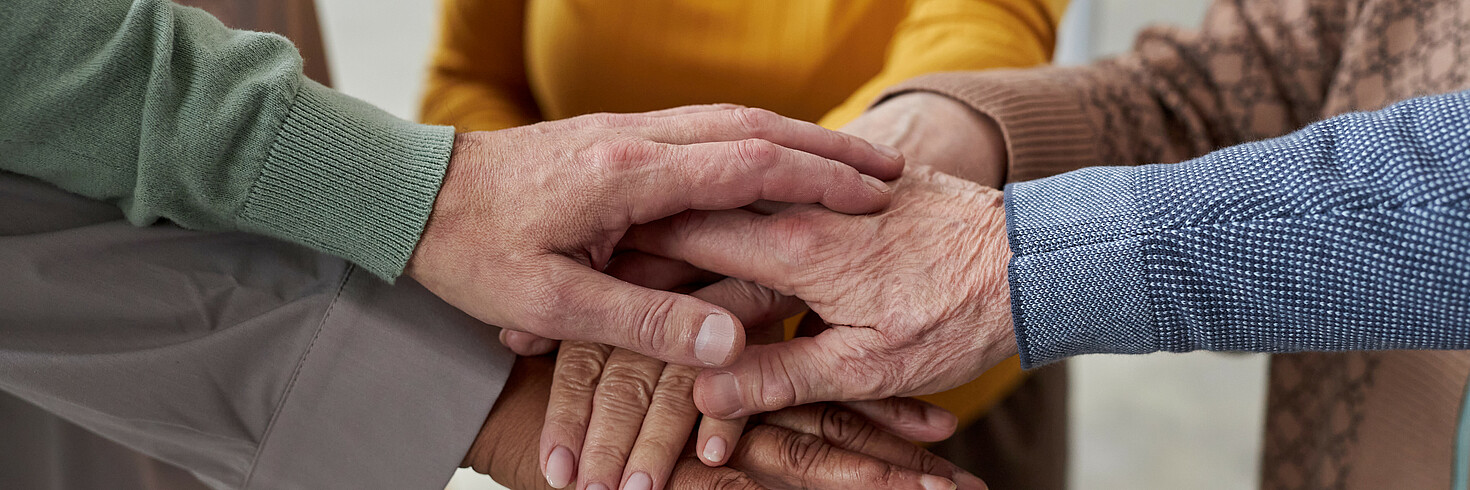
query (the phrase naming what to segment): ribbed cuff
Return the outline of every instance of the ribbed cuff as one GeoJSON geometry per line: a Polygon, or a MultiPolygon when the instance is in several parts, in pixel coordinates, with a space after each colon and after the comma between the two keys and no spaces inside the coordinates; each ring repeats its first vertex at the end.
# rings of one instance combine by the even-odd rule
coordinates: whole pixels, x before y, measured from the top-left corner
{"type": "Polygon", "coordinates": [[[1144,275],[1144,258],[1138,218],[1134,212],[1136,167],[1095,167],[1041,180],[1006,186],[1007,231],[1013,255],[1009,270],[1014,328],[1023,367],[1032,368],[1076,355],[1092,353],[1147,353],[1159,350],[1159,340],[1144,275]]]}
{"type": "Polygon", "coordinates": [[[906,93],[920,91],[937,93],[956,99],[997,122],[1005,138],[1009,157],[1007,182],[1020,182],[1058,174],[1096,164],[1098,152],[1094,131],[1086,116],[1076,89],[1058,82],[1052,75],[1056,68],[937,73],[915,78],[890,88],[876,103],[906,93]]]}
{"type": "Polygon", "coordinates": [[[401,274],[422,233],[445,173],[454,139],[454,128],[422,125],[401,120],[363,102],[341,94],[311,81],[303,82],[269,152],[268,157],[239,214],[240,228],[300,243],[346,259],[389,281],[401,274]]]}

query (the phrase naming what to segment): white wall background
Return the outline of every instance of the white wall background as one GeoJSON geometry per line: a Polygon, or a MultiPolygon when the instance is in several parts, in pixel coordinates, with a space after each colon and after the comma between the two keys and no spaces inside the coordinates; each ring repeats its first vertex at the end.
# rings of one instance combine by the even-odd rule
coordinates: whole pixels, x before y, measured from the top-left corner
{"type": "MultiPolygon", "coordinates": [[[[1091,356],[1072,360],[1072,464],[1069,481],[1073,489],[1172,489],[1231,490],[1255,488],[1266,369],[1265,356],[1190,354],[1141,356],[1091,356]]],[[[336,87],[408,119],[416,116],[426,62],[434,38],[435,0],[318,0],[336,87]]],[[[1135,32],[1146,24],[1162,21],[1186,25],[1197,25],[1207,0],[1074,0],[1058,50],[1058,63],[1075,64],[1128,50],[1135,32]]],[[[461,471],[449,487],[458,490],[495,488],[487,479],[461,471]]]]}

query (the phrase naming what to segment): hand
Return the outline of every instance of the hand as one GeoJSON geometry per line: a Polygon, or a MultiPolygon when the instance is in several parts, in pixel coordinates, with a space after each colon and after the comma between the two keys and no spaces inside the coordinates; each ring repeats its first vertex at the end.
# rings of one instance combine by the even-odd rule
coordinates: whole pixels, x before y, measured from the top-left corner
{"type": "MultiPolygon", "coordinates": [[[[758,418],[743,435],[743,444],[731,454],[728,467],[708,467],[686,452],[674,467],[666,488],[689,489],[772,489],[801,488],[847,490],[857,488],[952,489],[957,481],[965,490],[985,488],[983,482],[946,461],[868,423],[861,415],[834,405],[814,405],[789,409],[758,418]]],[[[519,358],[499,398],[460,465],[488,475],[511,489],[543,489],[550,488],[536,470],[535,440],[550,392],[551,362],[548,358],[519,358]]]]}
{"type": "Polygon", "coordinates": [[[748,347],[736,362],[722,369],[704,370],[697,382],[695,399],[703,413],[724,419],[824,400],[861,400],[932,393],[959,386],[1017,351],[1011,320],[1006,269],[1011,254],[1006,240],[1002,192],[920,167],[911,167],[896,185],[892,206],[878,215],[843,216],[812,206],[794,206],[767,216],[744,210],[687,213],[633,230],[624,245],[721,274],[758,283],[804,300],[831,328],[814,335],[772,345],[748,347]]]}
{"type": "Polygon", "coordinates": [[[998,124],[989,117],[952,98],[929,92],[909,92],[884,101],[844,127],[841,131],[899,149],[909,162],[932,166],[936,170],[998,189],[1004,184],[1007,171],[1008,153],[1005,139],[998,124]]]}
{"type": "Polygon", "coordinates": [[[732,209],[760,200],[821,204],[840,212],[865,213],[886,207],[892,191],[876,178],[894,178],[902,171],[902,158],[895,150],[878,148],[860,139],[759,110],[726,106],[696,106],[644,114],[599,114],[493,132],[459,134],[444,182],[421,240],[408,263],[407,272],[438,296],[484,322],[549,338],[585,340],[622,347],[672,362],[689,365],[724,365],[743,347],[743,329],[726,310],[688,296],[633,286],[600,273],[625,229],[690,209],[732,209]]]}
{"type": "MultiPolygon", "coordinates": [[[[662,489],[693,430],[698,412],[690,395],[698,369],[668,364],[626,350],[582,342],[566,342],[558,354],[552,391],[541,441],[541,468],[551,486],[561,489],[576,478],[581,489],[603,485],[611,488],[662,489]]],[[[769,324],[763,330],[749,333],[754,343],[778,342],[783,334],[779,320],[801,310],[800,302],[785,301],[766,290],[741,281],[727,279],[692,293],[695,297],[727,306],[744,324],[769,324]],[[773,301],[786,305],[770,306],[773,301]]],[[[934,442],[950,436],[957,424],[956,417],[944,410],[916,400],[892,399],[882,401],[853,403],[847,407],[902,438],[934,442]]],[[[744,418],[729,420],[707,418],[700,423],[696,451],[705,465],[723,465],[747,424],[744,418]]],[[[654,277],[633,278],[632,282],[646,287],[673,288],[688,278],[666,274],[654,277]]],[[[633,260],[615,260],[615,265],[662,259],[635,255],[633,260]]],[[[652,268],[637,265],[631,270],[682,270],[676,267],[652,268]]],[[[692,276],[704,273],[686,266],[682,269],[692,276]]]]}

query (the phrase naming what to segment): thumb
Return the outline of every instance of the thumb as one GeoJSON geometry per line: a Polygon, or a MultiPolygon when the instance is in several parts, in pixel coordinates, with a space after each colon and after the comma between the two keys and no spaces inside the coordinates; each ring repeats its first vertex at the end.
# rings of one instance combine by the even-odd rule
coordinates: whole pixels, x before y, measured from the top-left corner
{"type": "Polygon", "coordinates": [[[875,425],[904,439],[925,442],[936,442],[949,438],[955,431],[958,425],[958,419],[954,414],[943,408],[916,398],[894,397],[877,400],[847,402],[843,404],[850,410],[864,416],[875,425]]]}
{"type": "Polygon", "coordinates": [[[631,350],[672,363],[701,367],[726,365],[739,354],[745,343],[744,331],[738,318],[727,310],[691,296],[646,288],[627,283],[569,260],[557,263],[549,273],[560,276],[560,289],[543,325],[548,331],[546,335],[566,339],[601,343],[631,350]]]}
{"type": "Polygon", "coordinates": [[[882,356],[861,346],[884,346],[884,339],[871,329],[848,327],[834,327],[815,337],[802,337],[775,344],[749,346],[733,364],[721,369],[705,369],[697,380],[694,399],[702,412],[716,418],[726,419],[816,402],[884,399],[901,390],[900,381],[885,374],[896,371],[881,368],[882,356]]]}
{"type": "Polygon", "coordinates": [[[520,356],[533,357],[548,354],[557,350],[559,343],[554,340],[548,339],[529,333],[506,329],[502,329],[499,335],[499,339],[502,344],[516,354],[520,356]]]}

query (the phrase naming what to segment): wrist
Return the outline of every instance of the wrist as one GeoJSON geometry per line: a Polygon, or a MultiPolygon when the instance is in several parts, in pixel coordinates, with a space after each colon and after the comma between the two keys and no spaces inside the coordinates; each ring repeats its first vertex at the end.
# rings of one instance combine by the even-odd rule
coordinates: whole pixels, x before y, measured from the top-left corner
{"type": "Polygon", "coordinates": [[[881,101],[846,131],[901,149],[911,162],[932,166],[940,171],[998,189],[1005,181],[1008,158],[1004,135],[996,121],[958,100],[932,92],[909,92],[881,101]]]}

